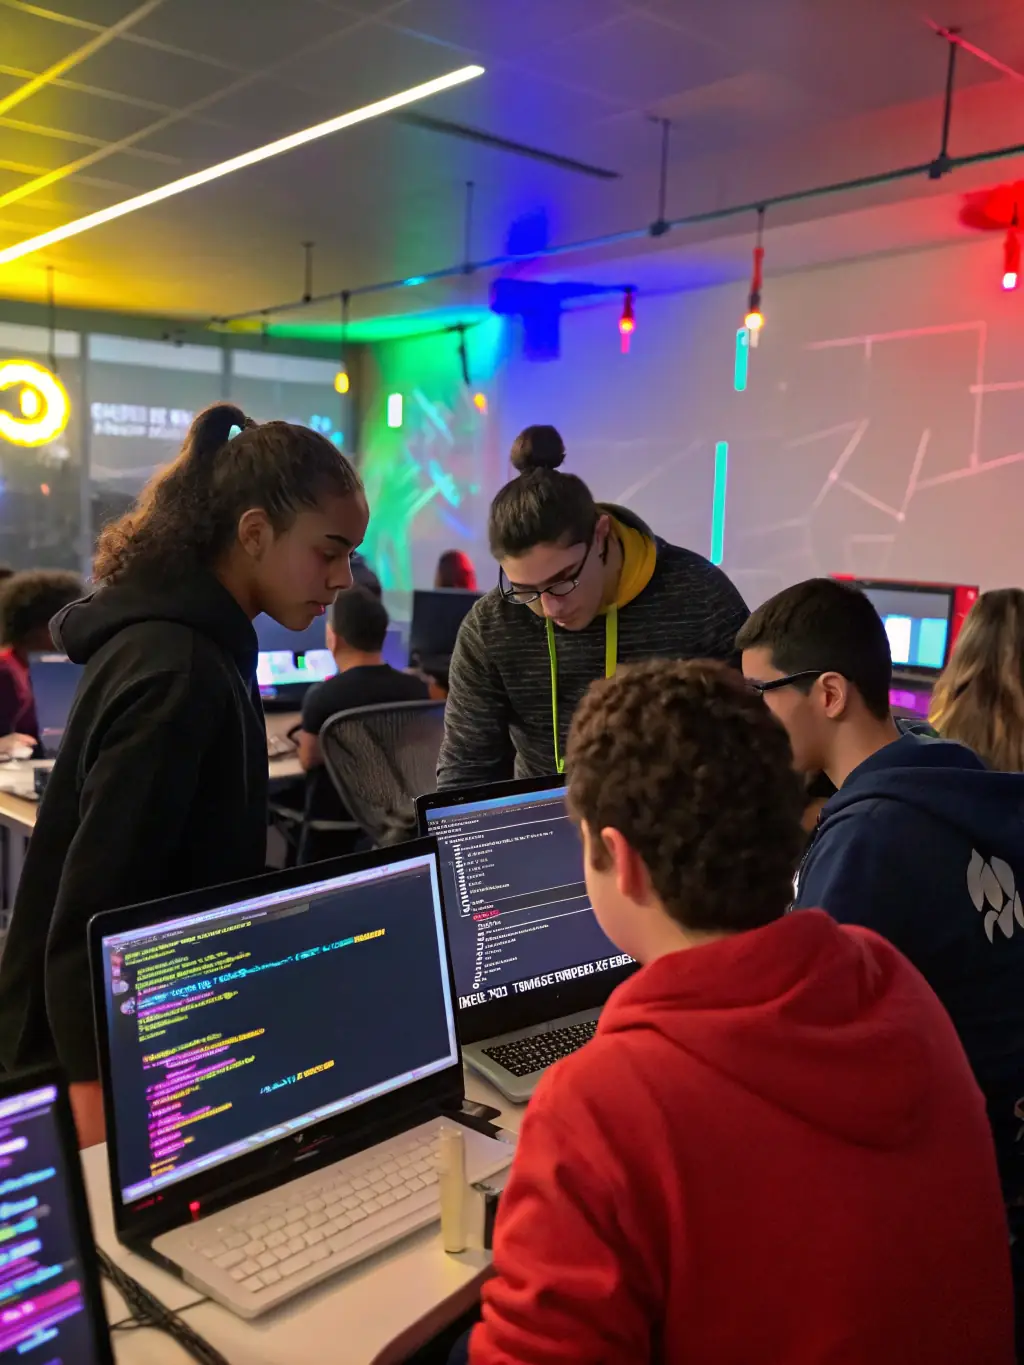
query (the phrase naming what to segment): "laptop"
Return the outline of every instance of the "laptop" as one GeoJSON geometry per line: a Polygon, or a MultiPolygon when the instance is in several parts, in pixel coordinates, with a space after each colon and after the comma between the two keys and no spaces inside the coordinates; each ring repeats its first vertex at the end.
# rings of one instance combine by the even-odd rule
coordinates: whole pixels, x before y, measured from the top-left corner
{"type": "Polygon", "coordinates": [[[419,829],[436,837],[440,851],[443,892],[458,1003],[458,1024],[465,1060],[514,1103],[526,1102],[546,1066],[582,1046],[593,1035],[601,1009],[614,988],[636,970],[636,963],[612,944],[596,921],[585,887],[582,846],[566,810],[563,781],[555,777],[439,792],[417,800],[419,829]]]}
{"type": "Polygon", "coordinates": [[[30,654],[29,661],[30,680],[35,703],[42,757],[54,759],[61,744],[84,666],[74,663],[64,655],[55,653],[30,654]]]}
{"type": "Polygon", "coordinates": [[[9,1075],[0,1079],[0,1359],[54,1365],[113,1365],[114,1359],[100,1289],[93,1238],[75,1132],[63,1080],[55,1070],[47,1069],[9,1075]]]}
{"type": "Polygon", "coordinates": [[[310,686],[334,676],[337,671],[335,660],[326,646],[324,621],[319,617],[303,631],[290,631],[266,615],[260,615],[254,622],[258,642],[257,681],[264,704],[271,710],[289,710],[299,708],[310,686]]]}
{"type": "MultiPolygon", "coordinates": [[[[326,862],[97,916],[90,922],[89,943],[115,1227],[121,1242],[176,1273],[241,1317],[253,1317],[440,1218],[436,1157],[440,1128],[460,1109],[464,1091],[435,844],[418,840],[390,850],[326,862]]],[[[466,1162],[470,1183],[490,1177],[510,1164],[513,1147],[467,1127],[466,1162]]]]}

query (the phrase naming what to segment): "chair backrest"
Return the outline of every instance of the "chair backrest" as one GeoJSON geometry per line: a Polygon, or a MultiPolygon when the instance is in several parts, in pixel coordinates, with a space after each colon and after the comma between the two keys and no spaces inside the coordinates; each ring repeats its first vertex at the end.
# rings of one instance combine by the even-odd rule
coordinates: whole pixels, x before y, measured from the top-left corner
{"type": "Polygon", "coordinates": [[[436,770],[444,729],[444,701],[412,701],[359,708],[338,713],[328,719],[320,731],[320,746],[326,769],[348,811],[378,847],[394,844],[416,836],[415,799],[436,790],[436,770]]]}

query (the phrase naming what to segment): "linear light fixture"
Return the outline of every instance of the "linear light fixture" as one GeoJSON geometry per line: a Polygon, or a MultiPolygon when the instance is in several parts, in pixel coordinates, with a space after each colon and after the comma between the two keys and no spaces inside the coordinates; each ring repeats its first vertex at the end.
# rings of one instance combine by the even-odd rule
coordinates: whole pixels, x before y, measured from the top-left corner
{"type": "Polygon", "coordinates": [[[728,464],[728,442],[720,441],[715,444],[714,461],[714,474],[710,557],[711,564],[720,565],[724,557],[724,543],[728,464]]]}
{"type": "Polygon", "coordinates": [[[485,73],[480,65],[468,65],[450,73],[287,136],[225,161],[103,209],[54,229],[0,250],[0,265],[17,260],[53,244],[237,171],[367,120],[391,113],[410,104],[464,83],[485,73]]]}

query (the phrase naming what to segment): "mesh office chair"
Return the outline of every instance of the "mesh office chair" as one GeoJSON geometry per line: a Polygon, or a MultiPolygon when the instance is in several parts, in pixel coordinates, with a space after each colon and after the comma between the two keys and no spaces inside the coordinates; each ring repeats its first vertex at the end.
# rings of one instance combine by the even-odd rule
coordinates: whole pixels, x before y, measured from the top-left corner
{"type": "Polygon", "coordinates": [[[413,701],[360,708],[338,713],[327,720],[320,733],[320,746],[326,769],[345,806],[376,846],[388,846],[416,836],[415,797],[436,791],[436,769],[444,728],[444,703],[439,701],[413,701]]]}

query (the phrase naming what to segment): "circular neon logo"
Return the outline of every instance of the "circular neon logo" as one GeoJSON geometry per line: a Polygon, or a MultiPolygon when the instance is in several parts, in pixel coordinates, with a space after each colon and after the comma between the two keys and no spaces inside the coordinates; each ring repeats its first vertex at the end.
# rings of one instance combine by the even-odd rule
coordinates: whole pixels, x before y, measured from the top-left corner
{"type": "Polygon", "coordinates": [[[70,401],[64,385],[52,372],[35,362],[24,360],[0,361],[0,390],[17,388],[18,415],[0,408],[0,438],[16,445],[30,447],[41,446],[53,440],[65,430],[70,416],[70,401]]]}

